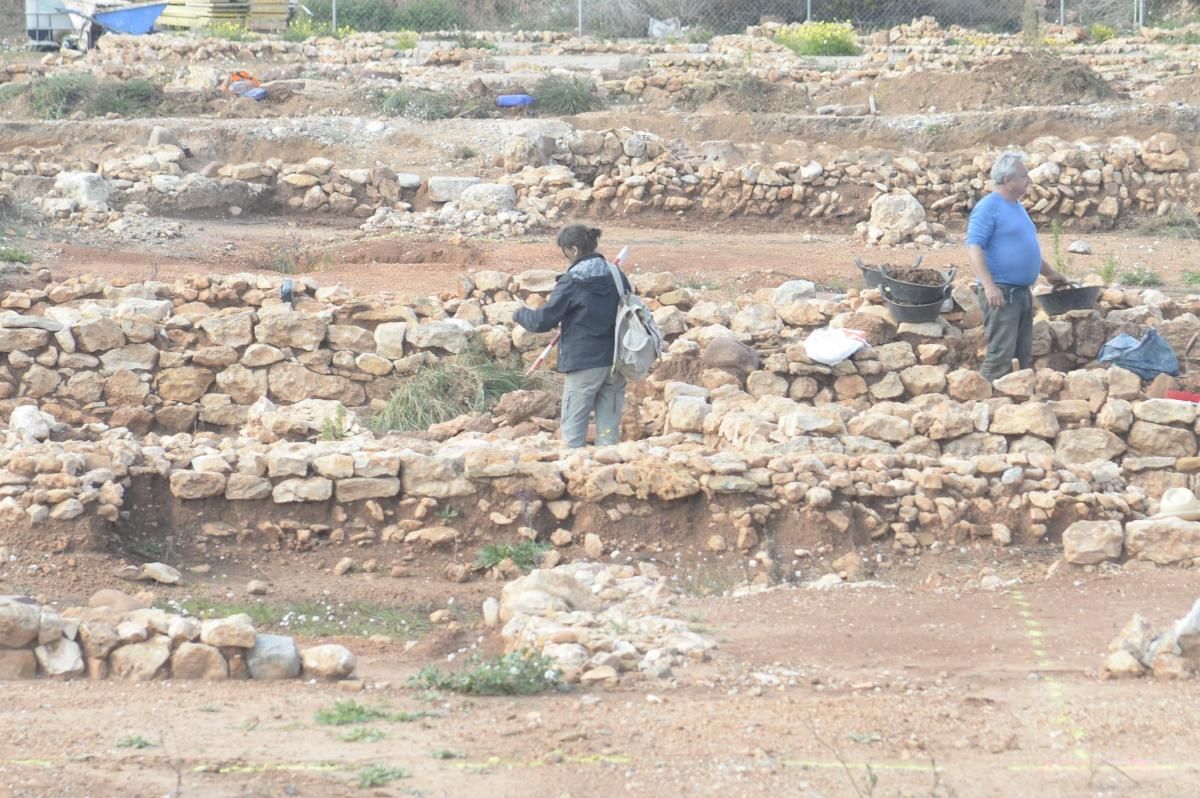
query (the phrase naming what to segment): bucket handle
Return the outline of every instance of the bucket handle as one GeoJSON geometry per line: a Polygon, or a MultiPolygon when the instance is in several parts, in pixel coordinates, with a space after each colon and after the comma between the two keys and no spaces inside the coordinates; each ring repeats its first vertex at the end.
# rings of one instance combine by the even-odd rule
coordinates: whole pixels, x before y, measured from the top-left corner
{"type": "Polygon", "coordinates": [[[947,284],[952,283],[956,275],[957,271],[957,266],[951,266],[948,270],[946,274],[946,280],[947,284]]]}

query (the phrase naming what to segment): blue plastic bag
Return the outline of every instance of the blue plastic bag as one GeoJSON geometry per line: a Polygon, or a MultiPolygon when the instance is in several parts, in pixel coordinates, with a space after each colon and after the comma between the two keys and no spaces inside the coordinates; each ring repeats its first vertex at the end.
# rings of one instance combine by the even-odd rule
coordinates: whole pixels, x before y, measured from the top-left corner
{"type": "Polygon", "coordinates": [[[1097,358],[1097,362],[1107,362],[1132,372],[1145,380],[1152,380],[1160,374],[1179,375],[1178,359],[1170,344],[1158,334],[1156,330],[1151,329],[1139,340],[1123,332],[1104,344],[1097,358]]]}
{"type": "Polygon", "coordinates": [[[511,95],[501,95],[497,96],[496,100],[498,107],[515,107],[528,106],[534,104],[534,98],[526,94],[515,94],[511,95]]]}

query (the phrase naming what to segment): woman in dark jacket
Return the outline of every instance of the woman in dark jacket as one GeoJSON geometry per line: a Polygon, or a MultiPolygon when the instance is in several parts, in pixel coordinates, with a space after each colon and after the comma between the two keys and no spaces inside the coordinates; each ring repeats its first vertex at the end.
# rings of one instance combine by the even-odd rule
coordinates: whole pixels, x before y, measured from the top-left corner
{"type": "MultiPolygon", "coordinates": [[[[577,224],[562,228],[556,241],[571,265],[559,278],[546,304],[539,309],[521,308],[515,315],[515,322],[532,332],[542,333],[562,324],[556,368],[565,375],[561,419],[561,436],[569,447],[585,446],[590,415],[596,414],[596,445],[611,445],[618,442],[625,391],[625,378],[612,373],[616,316],[619,294],[607,261],[597,250],[601,230],[577,224]]],[[[620,272],[624,290],[630,290],[628,279],[620,272]]]]}

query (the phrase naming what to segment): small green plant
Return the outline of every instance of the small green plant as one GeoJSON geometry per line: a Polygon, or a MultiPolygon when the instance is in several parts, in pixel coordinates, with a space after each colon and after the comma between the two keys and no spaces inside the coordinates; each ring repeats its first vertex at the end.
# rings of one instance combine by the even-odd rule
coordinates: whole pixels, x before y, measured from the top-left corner
{"type": "Polygon", "coordinates": [[[487,411],[506,393],[535,385],[518,366],[506,361],[494,360],[480,349],[472,349],[455,357],[444,359],[418,371],[404,382],[391,395],[382,411],[365,421],[368,427],[381,434],[393,431],[427,430],[432,425],[447,421],[467,413],[487,411]]]}
{"type": "Polygon", "coordinates": [[[1100,274],[1105,283],[1111,285],[1116,279],[1119,266],[1118,260],[1115,255],[1110,253],[1105,259],[1104,266],[1100,269],[1100,274]]]}
{"type": "Polygon", "coordinates": [[[372,788],[384,786],[395,780],[407,778],[412,774],[403,768],[375,764],[364,767],[358,771],[358,787],[363,788],[372,788]]]}
{"type": "Polygon", "coordinates": [[[1069,267],[1062,246],[1062,226],[1060,220],[1056,218],[1051,223],[1052,248],[1055,265],[1055,269],[1062,274],[1066,275],[1069,271],[1069,267]]]}
{"type": "Polygon", "coordinates": [[[380,730],[360,726],[342,733],[338,735],[338,739],[347,742],[376,742],[385,738],[386,734],[380,730]]]}
{"type": "Polygon", "coordinates": [[[790,49],[798,55],[809,56],[841,56],[856,55],[860,53],[854,29],[850,23],[822,22],[808,22],[781,27],[776,33],[775,41],[790,49]]]}
{"type": "Polygon", "coordinates": [[[285,246],[275,249],[267,266],[268,270],[285,275],[294,275],[311,273],[332,265],[333,257],[331,253],[307,248],[285,246]]]}
{"type": "Polygon", "coordinates": [[[480,695],[528,695],[542,692],[553,687],[558,683],[559,675],[553,659],[529,651],[517,651],[503,656],[485,659],[477,655],[473,656],[460,671],[445,672],[434,666],[427,666],[409,680],[413,688],[441,690],[480,695]]]}
{"type": "Polygon", "coordinates": [[[299,13],[291,21],[281,35],[285,41],[296,42],[302,42],[313,38],[330,37],[340,40],[356,32],[352,26],[344,25],[334,29],[330,21],[319,21],[307,14],[299,13]]]}
{"type": "Polygon", "coordinates": [[[768,81],[748,72],[732,71],[724,79],[724,95],[732,109],[747,113],[761,113],[770,111],[773,99],[776,95],[776,86],[768,81]]]}
{"type": "Polygon", "coordinates": [[[1090,39],[1097,44],[1103,43],[1113,38],[1116,32],[1112,26],[1101,23],[1094,23],[1089,27],[1088,32],[1090,39]]]}
{"type": "Polygon", "coordinates": [[[343,440],[346,436],[346,411],[344,406],[340,404],[337,407],[333,416],[325,418],[322,422],[321,437],[322,440],[331,441],[343,440]]]}
{"type": "Polygon", "coordinates": [[[692,44],[709,44],[714,37],[713,32],[703,27],[697,27],[688,31],[687,38],[688,42],[692,44]]]}
{"type": "Polygon", "coordinates": [[[601,109],[605,106],[604,100],[597,95],[595,86],[590,81],[574,76],[550,75],[538,80],[534,92],[539,108],[551,114],[568,116],[601,109]]]}
{"type": "Polygon", "coordinates": [[[460,759],[466,757],[463,752],[443,748],[434,750],[431,755],[434,759],[441,760],[447,760],[460,759]]]}
{"type": "Polygon", "coordinates": [[[376,104],[380,112],[389,116],[399,116],[419,121],[430,121],[447,118],[453,114],[453,102],[451,97],[445,93],[412,91],[405,89],[398,89],[382,95],[376,104]]]}
{"type": "Polygon", "coordinates": [[[119,739],[115,747],[122,748],[143,749],[153,747],[154,744],[145,738],[139,735],[128,735],[119,739]]]}
{"type": "Polygon", "coordinates": [[[12,247],[0,248],[0,262],[19,263],[27,265],[33,263],[33,258],[31,254],[23,250],[12,247]]]}
{"type": "Polygon", "coordinates": [[[1183,274],[1183,281],[1186,285],[1194,287],[1200,286],[1200,272],[1194,271],[1188,271],[1183,274]]]}
{"type": "Polygon", "coordinates": [[[419,34],[414,31],[408,30],[404,30],[395,32],[390,42],[391,48],[401,51],[410,51],[416,49],[420,40],[419,34]]]}
{"type": "Polygon", "coordinates": [[[456,40],[456,45],[461,48],[469,49],[497,50],[497,45],[493,42],[468,32],[464,32],[459,34],[456,40]]]}
{"type": "Polygon", "coordinates": [[[1120,280],[1122,284],[1135,287],[1153,287],[1162,285],[1163,281],[1160,275],[1150,267],[1140,266],[1130,271],[1124,272],[1120,275],[1120,280]]]}
{"type": "Polygon", "coordinates": [[[525,572],[532,570],[543,553],[549,549],[548,545],[527,540],[516,543],[490,543],[482,546],[477,557],[477,564],[484,569],[491,569],[508,558],[525,572]]]}
{"type": "Polygon", "coordinates": [[[936,136],[940,135],[945,131],[944,126],[938,123],[927,123],[924,127],[925,134],[929,136],[936,136]]]}
{"type": "Polygon", "coordinates": [[[476,157],[479,155],[478,151],[471,147],[466,145],[459,145],[454,152],[454,158],[461,161],[471,159],[476,157]]]}
{"type": "Polygon", "coordinates": [[[253,40],[254,36],[245,25],[237,22],[214,22],[203,28],[202,33],[206,37],[219,39],[232,42],[244,42],[253,40]]]}
{"type": "Polygon", "coordinates": [[[448,521],[458,517],[460,514],[458,510],[448,505],[442,505],[435,514],[438,518],[444,521],[448,521]]]}
{"type": "Polygon", "coordinates": [[[346,701],[337,701],[332,709],[320,709],[315,715],[315,719],[318,724],[340,726],[367,723],[371,721],[388,717],[389,713],[383,710],[363,705],[351,700],[346,701]]]}

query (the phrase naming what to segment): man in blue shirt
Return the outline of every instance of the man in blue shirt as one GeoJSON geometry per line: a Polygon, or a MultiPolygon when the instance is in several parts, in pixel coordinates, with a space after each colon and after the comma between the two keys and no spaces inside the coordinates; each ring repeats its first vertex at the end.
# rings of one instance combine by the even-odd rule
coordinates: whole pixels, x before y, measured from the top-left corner
{"type": "Polygon", "coordinates": [[[1023,369],[1031,366],[1033,303],[1030,288],[1042,274],[1053,284],[1064,284],[1067,279],[1043,259],[1034,224],[1020,201],[1031,183],[1023,154],[1009,151],[1002,154],[993,165],[990,175],[996,190],[981,199],[971,213],[967,235],[968,260],[977,279],[987,339],[987,354],[979,372],[991,382],[1011,372],[1014,357],[1023,369]]]}

